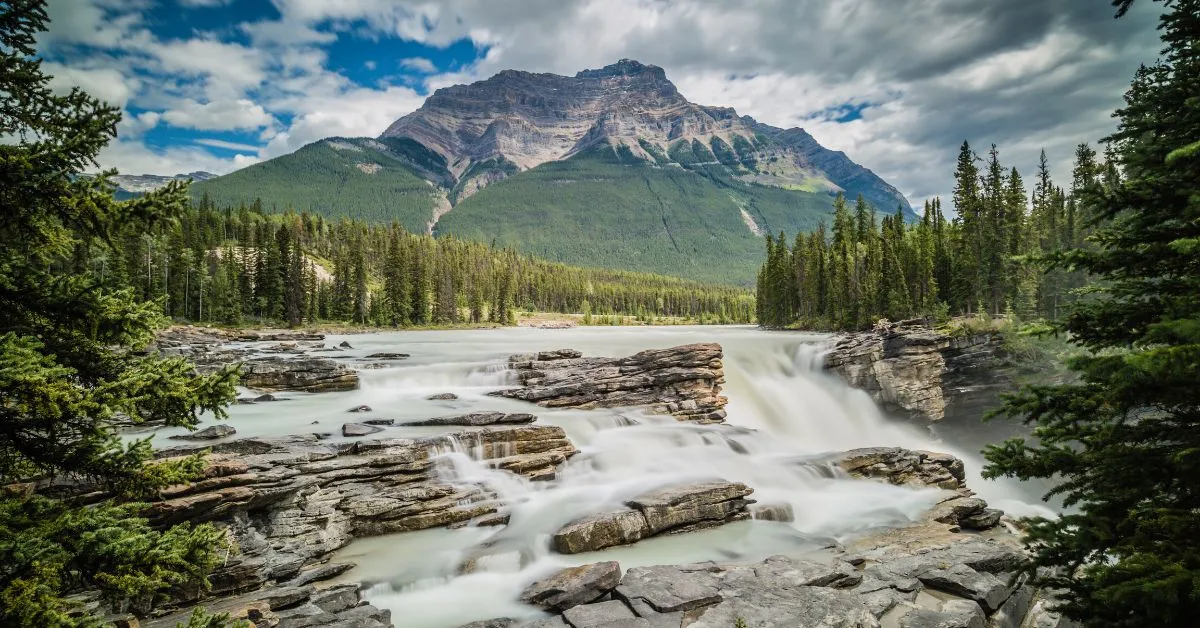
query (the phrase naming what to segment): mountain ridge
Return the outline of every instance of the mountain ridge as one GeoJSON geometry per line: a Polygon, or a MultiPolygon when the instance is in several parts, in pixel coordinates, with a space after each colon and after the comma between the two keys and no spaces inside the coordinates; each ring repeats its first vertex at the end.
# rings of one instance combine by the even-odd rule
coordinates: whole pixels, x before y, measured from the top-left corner
{"type": "Polygon", "coordinates": [[[284,155],[193,186],[194,196],[208,195],[216,205],[252,204],[259,197],[267,210],[308,210],[331,216],[400,223],[409,231],[485,241],[507,246],[551,260],[585,266],[666,273],[690,279],[751,285],[763,254],[764,234],[805,232],[831,219],[833,194],[844,191],[851,199],[860,194],[881,212],[894,213],[899,204],[911,220],[915,216],[900,191],[843,154],[823,147],[802,128],[780,129],[738,114],[733,108],[694,104],[685,98],[659,67],[624,60],[600,69],[582,70],[574,76],[506,70],[479,82],[436,89],[420,108],[394,121],[378,138],[325,138],[284,155]]]}

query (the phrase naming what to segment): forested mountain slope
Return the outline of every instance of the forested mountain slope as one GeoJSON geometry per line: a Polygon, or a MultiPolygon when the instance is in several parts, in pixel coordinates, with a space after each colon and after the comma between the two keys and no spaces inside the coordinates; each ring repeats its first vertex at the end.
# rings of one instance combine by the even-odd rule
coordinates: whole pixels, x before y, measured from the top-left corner
{"type": "Polygon", "coordinates": [[[686,278],[750,285],[762,256],[763,234],[812,229],[831,213],[833,197],[840,192],[852,199],[860,195],[878,211],[915,217],[907,201],[895,188],[841,153],[825,149],[802,129],[779,129],[739,115],[730,108],[698,106],[682,96],[660,68],[625,59],[607,67],[566,76],[506,70],[486,80],[437,90],[419,109],[392,124],[379,138],[334,138],[318,141],[290,154],[193,186],[196,198],[206,195],[217,206],[253,205],[258,198],[264,211],[297,210],[383,222],[397,221],[410,231],[452,235],[511,247],[549,259],[588,266],[666,273],[686,278]]]}

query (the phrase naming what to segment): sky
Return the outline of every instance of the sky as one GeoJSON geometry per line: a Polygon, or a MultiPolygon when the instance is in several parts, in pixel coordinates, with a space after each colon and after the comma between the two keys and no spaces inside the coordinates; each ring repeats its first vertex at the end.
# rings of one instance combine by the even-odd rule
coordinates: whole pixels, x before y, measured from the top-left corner
{"type": "Polygon", "coordinates": [[[55,89],[79,86],[124,110],[117,140],[104,149],[99,162],[127,174],[226,173],[330,136],[376,136],[440,87],[479,80],[505,69],[569,74],[628,58],[663,67],[684,96],[699,104],[732,107],[769,125],[804,128],[826,147],[843,151],[900,189],[914,203],[951,192],[954,161],[964,139],[983,153],[995,143],[1005,166],[1016,166],[1029,180],[1044,147],[1059,183],[1066,183],[1075,144],[1096,141],[1115,129],[1112,115],[1139,64],[1154,62],[1160,47],[1155,29],[1159,5],[1145,0],[1117,21],[1105,0],[390,0],[49,0],[50,29],[38,42],[55,89]]]}

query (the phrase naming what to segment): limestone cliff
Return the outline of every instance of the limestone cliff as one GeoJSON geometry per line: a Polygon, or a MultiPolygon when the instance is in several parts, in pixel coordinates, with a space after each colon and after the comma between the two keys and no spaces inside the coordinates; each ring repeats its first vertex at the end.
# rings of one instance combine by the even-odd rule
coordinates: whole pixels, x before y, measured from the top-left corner
{"type": "Polygon", "coordinates": [[[922,420],[938,422],[950,414],[980,413],[995,400],[996,393],[1012,385],[1011,375],[998,367],[1006,365],[1000,339],[996,333],[977,333],[953,336],[933,330],[916,321],[905,321],[869,331],[843,335],[825,357],[825,367],[838,374],[852,386],[866,391],[885,408],[922,420]]]}

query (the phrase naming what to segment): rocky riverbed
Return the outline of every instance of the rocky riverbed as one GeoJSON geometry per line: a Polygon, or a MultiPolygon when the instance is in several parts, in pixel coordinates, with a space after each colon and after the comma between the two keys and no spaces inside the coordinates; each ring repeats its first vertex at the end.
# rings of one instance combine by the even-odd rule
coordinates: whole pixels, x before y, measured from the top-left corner
{"type": "MultiPolygon", "coordinates": [[[[741,392],[751,382],[761,391],[772,379],[748,369],[764,350],[738,347],[732,375],[726,348],[717,343],[685,342],[610,358],[587,357],[582,350],[549,348],[497,359],[497,367],[475,367],[492,386],[435,391],[442,380],[415,366],[431,383],[411,390],[414,406],[458,411],[415,413],[377,395],[375,385],[423,358],[419,346],[373,344],[370,338],[220,335],[190,331],[164,338],[159,350],[196,358],[203,370],[235,361],[281,364],[282,372],[311,373],[304,361],[325,358],[334,364],[326,373],[354,373],[355,390],[305,386],[303,377],[245,393],[248,409],[290,415],[320,399],[342,399],[341,421],[326,419],[298,433],[263,436],[224,435],[195,446],[173,441],[158,452],[163,457],[212,448],[204,480],[166,490],[150,508],[156,522],[213,521],[226,530],[239,548],[214,576],[209,598],[184,602],[177,614],[196,602],[264,626],[459,626],[449,618],[476,616],[472,626],[732,626],[740,619],[750,626],[1059,626],[1042,593],[1009,578],[1024,559],[1000,511],[971,490],[969,467],[959,456],[911,448],[913,438],[892,438],[889,427],[874,434],[907,446],[832,450],[818,442],[793,446],[787,438],[740,425],[750,404],[723,389],[730,374],[741,392]],[[377,566],[370,554],[349,559],[358,543],[376,536],[406,547],[406,536],[434,534],[420,551],[377,566]],[[451,591],[475,601],[471,607],[432,607],[451,591]],[[256,401],[270,387],[280,402],[256,401]],[[397,566],[413,576],[388,576],[397,566]],[[409,600],[428,598],[417,610],[409,600]],[[438,549],[451,541],[461,550],[438,549]]],[[[814,400],[823,393],[785,371],[777,376],[814,400]]],[[[181,615],[167,614],[141,623],[169,627],[181,615]]],[[[563,334],[576,330],[526,330],[518,333],[563,334]]],[[[819,352],[820,338],[796,346],[819,352]]],[[[764,336],[763,348],[779,342],[764,336]]]]}

